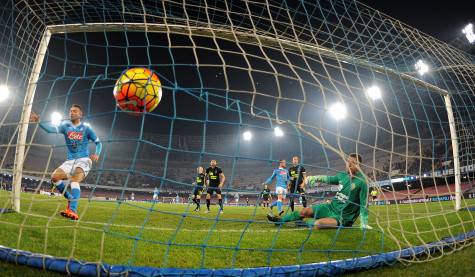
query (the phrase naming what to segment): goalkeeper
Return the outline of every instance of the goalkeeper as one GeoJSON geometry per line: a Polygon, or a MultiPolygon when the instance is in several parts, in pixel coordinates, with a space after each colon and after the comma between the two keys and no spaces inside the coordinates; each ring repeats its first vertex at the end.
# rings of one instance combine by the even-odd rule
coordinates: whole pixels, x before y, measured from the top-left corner
{"type": "Polygon", "coordinates": [[[319,229],[328,228],[336,228],[339,226],[351,227],[360,214],[360,228],[373,229],[367,224],[368,220],[367,200],[368,198],[368,187],[364,176],[360,169],[359,165],[362,161],[360,154],[351,153],[346,164],[347,172],[341,172],[334,176],[311,176],[307,177],[307,185],[312,187],[319,183],[323,183],[339,185],[339,190],[330,203],[320,204],[305,208],[299,212],[295,211],[282,217],[270,215],[267,216],[270,222],[287,222],[300,220],[306,218],[312,218],[306,222],[307,226],[319,229]]]}

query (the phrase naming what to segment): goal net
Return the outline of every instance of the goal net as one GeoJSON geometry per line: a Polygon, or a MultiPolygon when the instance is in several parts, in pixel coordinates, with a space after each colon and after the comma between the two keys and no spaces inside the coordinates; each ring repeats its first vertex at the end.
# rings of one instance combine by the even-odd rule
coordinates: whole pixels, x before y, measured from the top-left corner
{"type": "MultiPolygon", "coordinates": [[[[335,273],[399,261],[418,262],[433,260],[472,244],[475,227],[473,208],[475,204],[473,111],[475,58],[356,1],[9,1],[0,9],[0,99],[0,183],[0,230],[0,257],[5,260],[76,274],[154,273],[138,266],[154,268],[163,274],[206,274],[224,268],[223,274],[296,274],[335,273]],[[298,157],[308,176],[333,175],[345,170],[349,153],[362,155],[361,171],[368,186],[367,198],[351,204],[367,207],[370,228],[360,228],[360,221],[324,231],[292,224],[275,224],[267,221],[268,208],[262,206],[262,184],[284,158],[290,168],[293,155],[298,157]],[[51,173],[65,161],[68,147],[62,135],[46,133],[36,122],[29,122],[33,111],[43,122],[68,121],[71,104],[81,104],[84,114],[82,120],[95,131],[103,146],[98,160],[82,183],[77,222],[58,215],[68,203],[51,183],[51,173]],[[119,108],[112,92],[118,78],[129,68],[147,68],[158,74],[163,94],[156,110],[133,115],[119,108]],[[201,198],[201,210],[196,212],[192,198],[198,166],[206,167],[215,159],[226,177],[221,189],[225,213],[219,213],[218,200],[212,194],[210,212],[206,213],[206,189],[201,198]]],[[[307,186],[304,197],[288,192],[299,212],[306,201],[308,207],[333,201],[341,187],[321,183],[314,187],[307,186]]],[[[284,215],[291,213],[288,199],[283,202],[284,215]]],[[[276,200],[275,185],[270,183],[272,201],[276,200]]]]}

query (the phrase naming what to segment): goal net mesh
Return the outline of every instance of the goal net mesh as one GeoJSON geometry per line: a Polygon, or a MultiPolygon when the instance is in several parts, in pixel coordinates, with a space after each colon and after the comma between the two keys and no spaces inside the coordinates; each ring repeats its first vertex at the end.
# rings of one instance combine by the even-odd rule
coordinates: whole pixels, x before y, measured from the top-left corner
{"type": "MultiPolygon", "coordinates": [[[[65,258],[69,261],[177,268],[223,268],[295,265],[355,258],[423,245],[475,230],[475,222],[470,208],[475,194],[473,185],[474,153],[473,95],[475,66],[473,57],[356,1],[74,1],[6,1],[0,10],[0,82],[8,86],[11,95],[0,104],[0,132],[1,208],[11,208],[13,179],[21,173],[20,213],[0,213],[1,246],[65,258]],[[363,159],[361,166],[370,189],[378,192],[368,202],[370,230],[354,226],[320,231],[287,224],[276,226],[266,220],[267,209],[260,208],[262,184],[277,166],[277,160],[298,156],[308,175],[333,175],[345,169],[345,161],[350,153],[359,153],[363,159]],[[46,123],[53,112],[59,112],[66,120],[72,103],[84,106],[84,121],[90,124],[103,143],[103,153],[81,186],[78,221],[68,221],[57,214],[67,205],[63,196],[51,194],[50,173],[66,159],[66,147],[63,136],[45,133],[37,124],[29,123],[26,141],[19,140],[19,131],[29,121],[21,114],[30,108],[46,123]],[[115,82],[125,70],[134,67],[151,68],[161,79],[163,96],[155,112],[133,116],[118,109],[112,93],[115,82]],[[224,202],[233,205],[220,214],[213,195],[210,214],[204,214],[206,200],[201,199],[202,211],[197,213],[190,199],[197,166],[207,167],[211,159],[217,160],[227,179],[222,189],[224,202]],[[431,70],[421,77],[415,66],[421,59],[431,70]],[[461,210],[456,209],[456,178],[460,178],[461,210]],[[34,92],[31,107],[27,95],[28,88],[34,92]],[[24,145],[24,160],[15,159],[24,145]],[[242,138],[246,130],[252,134],[250,141],[242,138]],[[275,127],[282,129],[283,136],[275,136],[275,127]],[[459,161],[460,173],[456,172],[454,157],[459,161]],[[455,118],[451,135],[450,116],[455,118]],[[446,108],[448,98],[453,114],[446,108]],[[453,145],[458,145],[458,153],[453,153],[453,145]],[[44,33],[51,33],[46,44],[44,33]]],[[[307,203],[313,205],[331,200],[339,189],[323,184],[306,190],[307,203]]],[[[429,261],[471,244],[468,238],[454,246],[400,259],[409,262],[429,261]]]]}

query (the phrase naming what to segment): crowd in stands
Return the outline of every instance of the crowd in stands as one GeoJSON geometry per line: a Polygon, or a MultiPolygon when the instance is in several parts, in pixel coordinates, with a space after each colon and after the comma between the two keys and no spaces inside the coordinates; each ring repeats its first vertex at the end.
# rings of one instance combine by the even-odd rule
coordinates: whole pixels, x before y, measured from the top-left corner
{"type": "MultiPolygon", "coordinates": [[[[225,189],[230,192],[238,191],[253,197],[261,188],[260,184],[271,174],[273,169],[277,164],[264,159],[258,160],[239,155],[227,157],[215,156],[207,153],[223,153],[222,145],[232,145],[233,136],[214,137],[208,136],[205,144],[206,154],[189,155],[184,152],[203,148],[203,142],[201,137],[181,137],[173,138],[172,148],[178,150],[166,151],[162,150],[158,151],[155,147],[143,147],[135,154],[133,146],[123,150],[120,145],[105,146],[103,160],[93,166],[92,170],[86,179],[86,183],[92,187],[96,186],[95,194],[104,197],[108,187],[112,188],[108,197],[119,197],[118,192],[122,188],[135,189],[137,199],[150,197],[153,188],[159,188],[164,197],[173,197],[177,192],[184,198],[192,189],[197,165],[207,167],[211,158],[216,158],[226,177],[225,189]]],[[[446,168],[451,168],[450,159],[452,155],[452,147],[450,141],[444,140],[439,140],[423,147],[416,143],[408,145],[402,144],[394,147],[386,146],[371,149],[362,154],[364,160],[362,168],[371,183],[392,178],[411,175],[420,176],[427,172],[431,172],[446,168]]],[[[334,174],[338,170],[343,170],[345,166],[344,161],[340,157],[329,152],[325,153],[327,159],[322,159],[321,153],[314,153],[306,149],[306,155],[305,164],[308,174],[334,174]]],[[[48,150],[43,153],[31,151],[27,157],[24,168],[25,173],[47,180],[53,168],[62,163],[65,153],[55,153],[49,162],[49,168],[44,168],[49,156],[48,150]]],[[[437,194],[453,192],[453,188],[449,186],[445,188],[436,186],[425,190],[417,189],[410,189],[406,191],[382,191],[378,198],[399,199],[412,196],[437,194]]],[[[169,136],[145,136],[146,139],[161,145],[168,145],[169,136]]],[[[1,170],[11,170],[13,163],[5,162],[1,170]]],[[[282,154],[289,161],[294,153],[289,151],[282,154]]],[[[465,154],[463,162],[470,163],[474,160],[465,154]]],[[[471,189],[471,183],[465,183],[463,189],[471,189]]],[[[29,183],[25,186],[33,188],[38,185],[29,183]]],[[[262,156],[262,153],[255,153],[255,156],[262,156]]],[[[50,186],[45,182],[44,187],[50,186]]]]}
{"type": "MultiPolygon", "coordinates": [[[[381,191],[378,195],[376,200],[381,201],[399,200],[408,199],[412,199],[432,197],[442,196],[449,195],[455,195],[455,187],[454,183],[449,185],[444,185],[430,186],[413,189],[409,187],[405,190],[395,190],[391,187],[387,189],[381,189],[381,191]]],[[[461,183],[461,189],[462,193],[466,193],[470,191],[474,188],[472,183],[461,183]]]]}

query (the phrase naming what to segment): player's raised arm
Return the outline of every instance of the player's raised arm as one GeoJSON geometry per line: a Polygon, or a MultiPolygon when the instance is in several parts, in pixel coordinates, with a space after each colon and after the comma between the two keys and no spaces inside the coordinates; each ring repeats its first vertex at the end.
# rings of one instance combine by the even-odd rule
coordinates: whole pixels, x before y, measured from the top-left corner
{"type": "Polygon", "coordinates": [[[263,184],[263,185],[268,184],[270,184],[275,178],[277,174],[277,170],[274,170],[272,174],[263,184]]]}
{"type": "Polygon", "coordinates": [[[39,123],[39,126],[48,133],[60,133],[62,128],[60,124],[60,126],[55,125],[50,122],[41,122],[40,119],[39,115],[32,111],[31,110],[30,118],[30,122],[33,123],[39,123]]]}
{"type": "Polygon", "coordinates": [[[332,176],[318,175],[316,176],[308,176],[306,179],[306,183],[309,187],[313,187],[317,185],[317,183],[323,183],[330,184],[334,185],[339,184],[340,179],[338,175],[332,176]]]}

